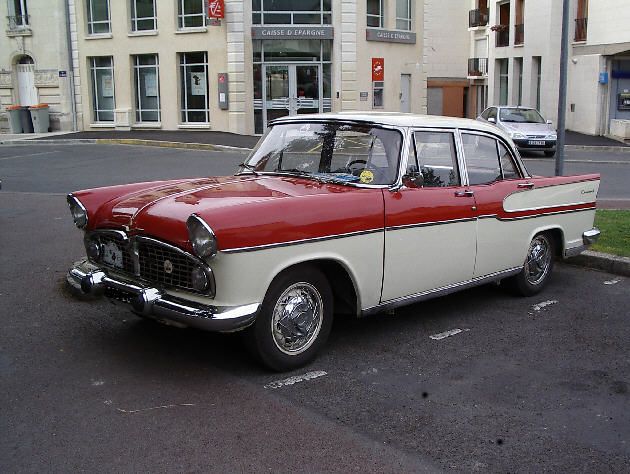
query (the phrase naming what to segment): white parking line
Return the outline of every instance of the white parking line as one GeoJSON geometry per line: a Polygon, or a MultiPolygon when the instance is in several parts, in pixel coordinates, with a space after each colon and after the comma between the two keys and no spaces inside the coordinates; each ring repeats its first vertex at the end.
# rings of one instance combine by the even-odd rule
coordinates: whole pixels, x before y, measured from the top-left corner
{"type": "Polygon", "coordinates": [[[532,309],[537,312],[544,308],[545,307],[555,304],[559,303],[558,302],[557,300],[549,300],[534,305],[533,304],[532,309]]]}
{"type": "Polygon", "coordinates": [[[327,375],[327,372],[323,371],[313,371],[302,375],[295,376],[280,380],[276,381],[270,383],[265,385],[264,388],[269,389],[276,389],[284,386],[291,385],[305,381],[311,380],[320,377],[327,375]]]}
{"type": "Polygon", "coordinates": [[[445,339],[445,338],[458,334],[462,332],[469,331],[469,329],[461,329],[458,328],[428,336],[431,338],[429,339],[438,340],[445,339]]]}
{"type": "Polygon", "coordinates": [[[620,282],[621,280],[621,278],[616,278],[611,280],[605,281],[604,282],[605,285],[614,285],[620,282]]]}
{"type": "Polygon", "coordinates": [[[0,160],[6,160],[19,158],[35,156],[42,155],[50,154],[59,153],[59,151],[49,151],[47,152],[33,153],[29,154],[19,155],[15,155],[4,157],[0,157],[0,160]]]}

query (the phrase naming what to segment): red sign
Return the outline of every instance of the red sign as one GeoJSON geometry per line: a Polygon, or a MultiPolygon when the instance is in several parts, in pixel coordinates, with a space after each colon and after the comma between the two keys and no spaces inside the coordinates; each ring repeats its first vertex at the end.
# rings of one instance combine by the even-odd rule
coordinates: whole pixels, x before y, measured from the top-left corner
{"type": "Polygon", "coordinates": [[[220,19],[224,18],[224,11],[225,9],[224,0],[208,0],[208,18],[213,19],[220,19]]]}
{"type": "Polygon", "coordinates": [[[384,81],[384,58],[372,58],[372,81],[384,81]]]}

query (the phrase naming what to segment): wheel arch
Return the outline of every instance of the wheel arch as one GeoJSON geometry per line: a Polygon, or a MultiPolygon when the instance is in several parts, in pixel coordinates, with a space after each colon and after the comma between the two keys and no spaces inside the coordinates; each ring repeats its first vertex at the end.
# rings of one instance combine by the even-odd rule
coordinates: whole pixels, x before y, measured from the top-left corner
{"type": "Polygon", "coordinates": [[[553,239],[554,243],[554,256],[563,256],[566,244],[565,242],[564,231],[561,226],[557,225],[548,225],[535,228],[531,233],[529,237],[528,244],[533,240],[536,235],[543,233],[547,233],[551,235],[553,239]]]}
{"type": "Polygon", "coordinates": [[[356,279],[353,273],[347,264],[339,259],[331,257],[317,257],[319,258],[306,259],[288,264],[277,271],[270,282],[269,287],[280,277],[288,271],[292,271],[300,267],[314,267],[321,271],[327,279],[330,285],[333,295],[333,305],[335,314],[351,314],[354,316],[359,316],[361,309],[361,299],[356,279]]]}

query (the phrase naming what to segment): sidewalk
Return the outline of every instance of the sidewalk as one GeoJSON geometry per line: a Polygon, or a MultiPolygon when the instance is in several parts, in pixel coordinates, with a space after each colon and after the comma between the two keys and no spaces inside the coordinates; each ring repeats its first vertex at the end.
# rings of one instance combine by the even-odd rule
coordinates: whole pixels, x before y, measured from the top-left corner
{"type": "MultiPolygon", "coordinates": [[[[96,131],[68,132],[56,132],[44,134],[0,134],[0,144],[14,143],[18,141],[30,140],[45,141],[84,141],[90,143],[113,143],[164,146],[209,149],[213,146],[250,149],[258,142],[259,136],[243,135],[215,131],[171,130],[140,130],[124,131],[98,130],[96,131]]],[[[577,150],[581,149],[588,150],[594,149],[609,150],[612,146],[616,150],[630,151],[630,145],[608,138],[597,136],[591,136],[571,131],[566,131],[566,144],[569,149],[577,150]]]]}

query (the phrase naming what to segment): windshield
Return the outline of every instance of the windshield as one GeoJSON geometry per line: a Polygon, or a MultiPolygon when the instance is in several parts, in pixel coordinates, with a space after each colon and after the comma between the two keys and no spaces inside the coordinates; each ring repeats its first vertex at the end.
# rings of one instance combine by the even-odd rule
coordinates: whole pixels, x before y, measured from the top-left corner
{"type": "Polygon", "coordinates": [[[402,139],[401,132],[365,125],[328,122],[324,123],[302,123],[275,124],[260,142],[243,165],[242,172],[249,171],[254,173],[291,174],[318,180],[335,182],[380,185],[391,185],[396,179],[402,139]]]}
{"type": "Polygon", "coordinates": [[[505,108],[500,109],[500,120],[503,122],[532,123],[545,123],[544,119],[541,116],[535,109],[527,109],[505,108]]]}

